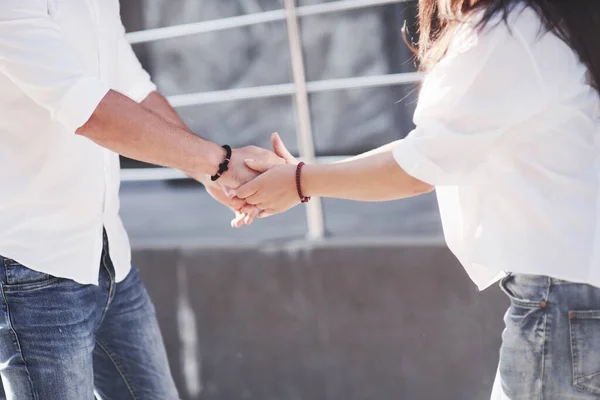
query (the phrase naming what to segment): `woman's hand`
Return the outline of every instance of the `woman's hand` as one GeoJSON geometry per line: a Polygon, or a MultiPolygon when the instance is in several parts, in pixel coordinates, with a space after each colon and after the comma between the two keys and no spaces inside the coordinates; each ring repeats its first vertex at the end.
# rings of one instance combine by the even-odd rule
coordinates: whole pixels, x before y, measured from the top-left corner
{"type": "Polygon", "coordinates": [[[296,188],[295,175],[297,160],[287,149],[281,140],[278,134],[274,133],[271,138],[272,146],[275,153],[286,161],[287,165],[269,165],[263,162],[252,160],[246,160],[247,166],[256,171],[263,174],[246,184],[236,190],[237,198],[244,200],[250,205],[242,209],[242,211],[250,211],[250,207],[258,208],[262,210],[258,216],[260,218],[267,217],[287,210],[300,203],[296,188]]]}
{"type": "Polygon", "coordinates": [[[261,175],[236,190],[237,197],[262,210],[258,215],[258,218],[263,218],[283,212],[295,206],[301,202],[297,191],[296,182],[296,165],[277,165],[273,166],[254,160],[246,160],[247,166],[256,171],[261,173],[261,175]]]}

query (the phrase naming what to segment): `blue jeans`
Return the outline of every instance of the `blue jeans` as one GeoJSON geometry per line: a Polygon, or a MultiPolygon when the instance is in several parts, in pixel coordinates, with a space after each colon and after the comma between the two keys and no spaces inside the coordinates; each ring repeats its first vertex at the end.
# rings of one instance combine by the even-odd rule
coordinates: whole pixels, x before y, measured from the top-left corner
{"type": "Polygon", "coordinates": [[[95,391],[104,400],[172,400],[179,399],[169,368],[162,338],[158,327],[154,308],[136,269],[132,269],[125,281],[115,283],[113,266],[106,252],[106,244],[102,258],[98,286],[79,284],[71,280],[58,278],[29,269],[11,260],[0,257],[0,372],[8,400],[93,400],[95,391]]]}
{"type": "Polygon", "coordinates": [[[505,400],[569,400],[600,399],[600,289],[589,285],[569,282],[542,276],[524,275],[510,275],[501,282],[501,287],[511,301],[511,305],[505,316],[506,327],[502,336],[503,341],[500,353],[499,372],[492,399],[505,400]]]}

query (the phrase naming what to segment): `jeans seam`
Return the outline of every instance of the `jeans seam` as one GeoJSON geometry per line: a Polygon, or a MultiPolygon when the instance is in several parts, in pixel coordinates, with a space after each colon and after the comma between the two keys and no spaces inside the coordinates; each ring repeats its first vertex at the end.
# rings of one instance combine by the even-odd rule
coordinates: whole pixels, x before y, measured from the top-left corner
{"type": "MultiPolygon", "coordinates": [[[[544,382],[546,378],[545,373],[546,351],[547,347],[548,333],[548,317],[549,313],[546,306],[543,308],[544,314],[544,327],[543,331],[542,352],[541,368],[540,391],[539,396],[539,400],[544,400],[544,382]]],[[[547,303],[549,303],[550,289],[553,282],[549,279],[545,298],[547,303]]]]}
{"type": "Polygon", "coordinates": [[[24,364],[25,370],[29,383],[31,393],[34,400],[40,399],[34,389],[33,381],[30,374],[28,364],[23,353],[22,347],[12,319],[12,314],[10,310],[9,304],[4,291],[4,287],[2,287],[0,291],[1,291],[3,300],[6,305],[7,317],[10,329],[12,334],[13,334],[19,355],[24,364]]]}
{"type": "Polygon", "coordinates": [[[106,354],[109,359],[113,364],[119,373],[132,397],[133,400],[138,399],[133,388],[130,383],[130,382],[122,368],[113,355],[109,351],[107,346],[103,344],[100,340],[96,339],[95,340],[96,343],[102,351],[106,354]]]}
{"type": "Polygon", "coordinates": [[[571,349],[571,353],[572,375],[572,382],[573,386],[577,389],[577,388],[582,389],[587,392],[587,388],[582,388],[580,382],[581,384],[581,378],[576,378],[576,365],[578,365],[579,360],[579,356],[575,342],[577,341],[573,329],[573,321],[570,319],[569,324],[570,341],[571,349]]]}
{"type": "Polygon", "coordinates": [[[116,279],[110,272],[109,268],[106,266],[105,257],[102,257],[101,264],[101,268],[104,267],[109,277],[109,291],[107,297],[107,301],[99,320],[96,329],[100,327],[105,318],[109,308],[114,296],[114,291],[116,283],[116,279]]]}

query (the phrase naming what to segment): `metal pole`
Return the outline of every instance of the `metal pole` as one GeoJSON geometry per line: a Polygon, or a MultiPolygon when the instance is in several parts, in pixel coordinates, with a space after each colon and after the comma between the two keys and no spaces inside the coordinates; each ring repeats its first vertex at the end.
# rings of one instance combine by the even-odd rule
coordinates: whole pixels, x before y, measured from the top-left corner
{"type": "MultiPolygon", "coordinates": [[[[295,87],[295,100],[297,124],[298,147],[301,157],[311,163],[315,163],[315,152],[312,131],[304,64],[301,41],[299,31],[295,0],[285,0],[285,8],[287,12],[286,18],[293,76],[295,87]]],[[[307,206],[308,239],[319,239],[324,237],[324,225],[322,205],[320,198],[314,198],[307,206]]]]}

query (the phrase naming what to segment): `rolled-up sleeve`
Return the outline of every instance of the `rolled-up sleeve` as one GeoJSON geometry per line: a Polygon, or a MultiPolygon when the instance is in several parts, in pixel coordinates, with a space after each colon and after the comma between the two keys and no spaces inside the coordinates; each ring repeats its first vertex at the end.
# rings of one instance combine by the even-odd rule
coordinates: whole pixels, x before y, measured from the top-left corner
{"type": "Polygon", "coordinates": [[[509,137],[511,130],[541,110],[546,101],[541,77],[533,61],[527,45],[514,26],[510,29],[502,23],[480,33],[475,28],[465,27],[457,33],[447,56],[430,71],[424,80],[414,118],[415,128],[405,139],[401,140],[393,152],[396,161],[410,175],[435,186],[464,184],[479,170],[501,142],[509,137]]]}
{"type": "Polygon", "coordinates": [[[120,30],[118,41],[118,69],[115,89],[138,103],[144,100],[151,92],[156,91],[157,87],[152,81],[150,76],[144,69],[139,61],[125,35],[125,30],[120,20],[119,22],[120,30]]]}
{"type": "Polygon", "coordinates": [[[0,73],[6,76],[28,96],[41,106],[49,111],[52,119],[58,121],[70,132],[74,132],[88,120],[110,87],[99,79],[86,73],[82,60],[62,37],[60,29],[49,16],[46,1],[32,0],[0,0],[0,73]]]}

